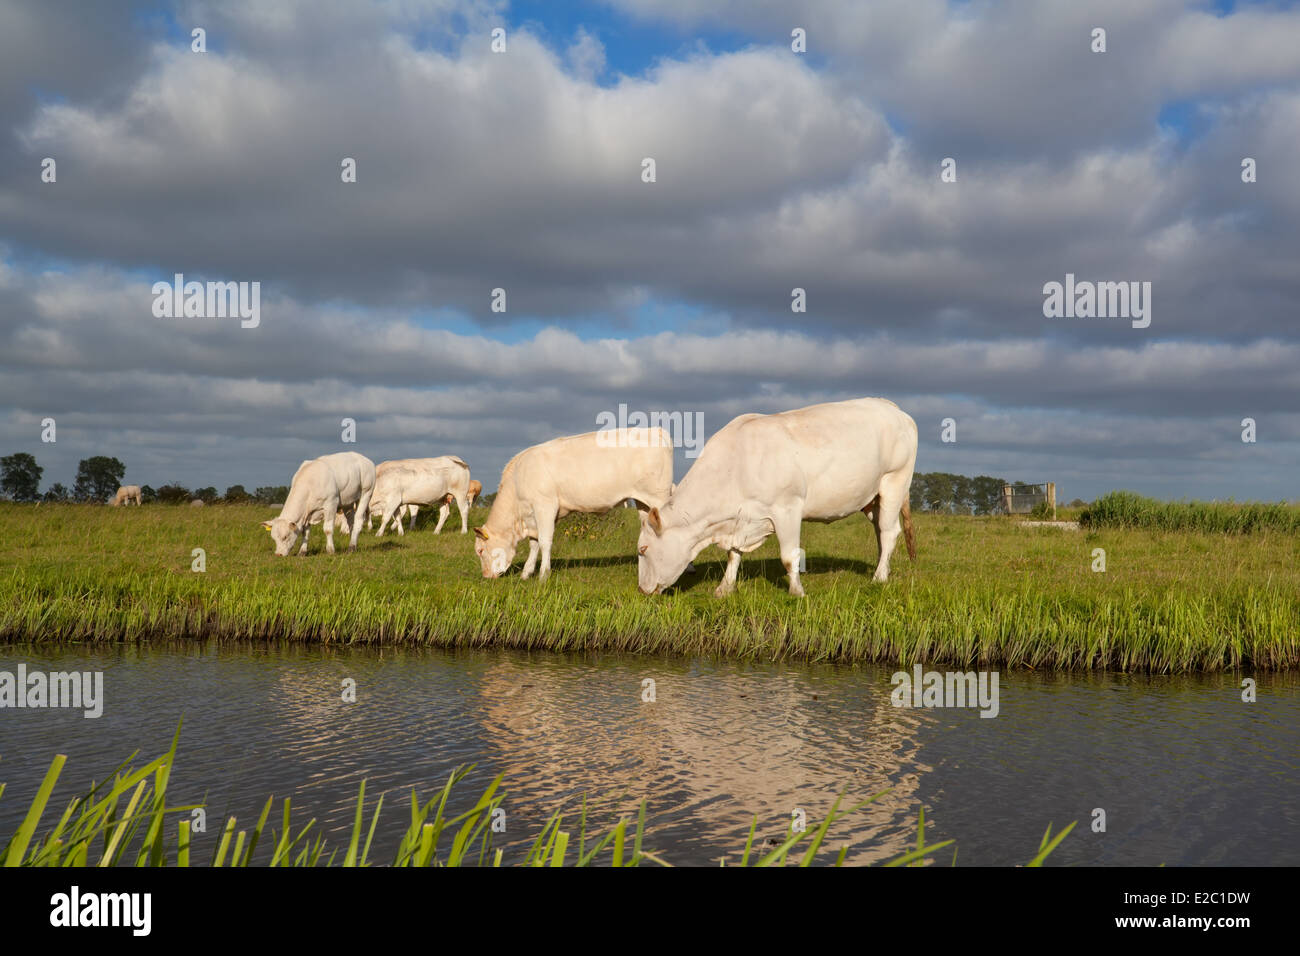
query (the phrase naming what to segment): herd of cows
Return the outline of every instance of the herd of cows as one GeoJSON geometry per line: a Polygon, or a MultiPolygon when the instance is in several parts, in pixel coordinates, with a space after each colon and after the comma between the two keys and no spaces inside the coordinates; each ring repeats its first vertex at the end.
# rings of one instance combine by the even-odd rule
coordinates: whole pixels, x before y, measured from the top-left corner
{"type": "MultiPolygon", "coordinates": [[[[639,509],[641,528],[637,546],[638,586],[643,593],[656,595],[674,584],[706,546],[716,545],[729,554],[726,572],[715,593],[720,597],[734,591],[742,554],[755,550],[775,532],[792,594],[802,597],[800,531],[802,520],[832,522],[862,511],[873,523],[880,555],[873,579],[887,581],[890,557],[901,531],[912,559],[916,553],[908,497],[919,442],[915,421],[888,399],[862,398],[771,414],[742,414],[710,438],[680,484],[674,485],[672,439],[663,428],[621,428],[554,439],[522,450],[506,464],[488,518],[475,532],[475,550],[485,579],[506,573],[522,540],[530,544],[521,577],[531,578],[540,559],[540,580],[548,577],[556,519],[575,512],[602,513],[631,498],[639,509]]],[[[456,501],[464,534],[468,529],[468,508],[482,487],[461,458],[450,456],[374,463],[357,452],[340,452],[301,463],[279,516],[261,524],[271,533],[276,555],[287,556],[300,539],[299,555],[306,553],[311,525],[323,524],[327,552],[334,553],[333,532],[336,526],[351,536],[349,550],[355,550],[362,522],[378,515],[381,535],[392,520],[401,535],[403,513],[414,519],[418,507],[439,505],[438,533],[456,501]]],[[[139,502],[139,488],[120,488],[114,503],[139,502]]]]}

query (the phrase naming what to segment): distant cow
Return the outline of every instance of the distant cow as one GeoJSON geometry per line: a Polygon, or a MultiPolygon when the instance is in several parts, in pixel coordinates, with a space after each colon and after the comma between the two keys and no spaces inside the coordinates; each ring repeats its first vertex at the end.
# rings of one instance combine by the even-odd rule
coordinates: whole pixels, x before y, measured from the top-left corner
{"type": "Polygon", "coordinates": [[[205,503],[200,499],[192,499],[190,503],[191,507],[203,507],[205,503]]]}
{"type": "MultiPolygon", "coordinates": [[[[405,504],[399,511],[398,522],[402,513],[409,517],[409,521],[406,526],[408,530],[412,530],[419,511],[419,506],[414,504],[405,504]]],[[[450,506],[454,500],[454,494],[448,493],[443,499],[435,532],[442,526],[449,514],[450,506]]],[[[482,488],[481,482],[476,479],[470,480],[466,497],[468,506],[472,508],[476,499],[481,492],[482,488]]],[[[373,520],[377,513],[373,498],[369,526],[373,528],[373,520]]]]}
{"type": "Polygon", "coordinates": [[[140,486],[131,485],[129,486],[119,486],[113,500],[108,503],[112,506],[128,505],[133,502],[139,507],[142,503],[142,494],[140,486]]]}
{"type": "Polygon", "coordinates": [[[874,397],[812,406],[774,415],[740,415],[711,437],[667,504],[649,512],[638,542],[640,590],[657,594],[674,583],[697,553],[714,543],[729,553],[727,569],[714,595],[723,596],[734,591],[741,555],[754,550],[775,531],[792,595],[804,595],[799,576],[801,521],[832,522],[861,511],[873,520],[880,553],[874,580],[887,581],[891,554],[901,529],[911,556],[916,558],[908,494],[918,446],[916,423],[892,402],[874,397]]]}
{"type": "Polygon", "coordinates": [[[484,526],[475,529],[475,547],[484,578],[496,578],[512,564],[518,543],[527,537],[531,549],[521,577],[531,577],[541,551],[540,580],[548,578],[555,521],[572,512],[602,513],[620,505],[627,498],[636,499],[643,518],[647,509],[662,506],[668,499],[672,485],[673,455],[670,437],[663,428],[609,430],[556,439],[523,450],[506,464],[493,505],[484,526]]]}
{"type": "MultiPolygon", "coordinates": [[[[469,467],[463,460],[455,456],[443,456],[436,458],[391,460],[379,465],[371,513],[382,516],[378,536],[382,536],[390,520],[396,519],[395,526],[400,534],[404,534],[401,518],[403,509],[409,506],[440,504],[440,518],[434,530],[438,534],[449,513],[449,500],[456,500],[461,512],[463,534],[468,530],[468,492],[471,481],[469,467]]],[[[411,511],[411,523],[413,527],[415,513],[411,511]]]]}
{"type": "MultiPolygon", "coordinates": [[[[375,483],[375,466],[369,459],[355,452],[340,452],[304,462],[293,476],[290,491],[280,516],[261,525],[272,534],[276,556],[286,556],[301,535],[302,542],[299,554],[304,555],[307,550],[310,525],[318,522],[324,525],[327,553],[334,554],[333,532],[339,510],[354,505],[358,518],[368,509],[375,483]]],[[[361,520],[351,522],[351,539],[349,551],[355,551],[361,520]]]]}

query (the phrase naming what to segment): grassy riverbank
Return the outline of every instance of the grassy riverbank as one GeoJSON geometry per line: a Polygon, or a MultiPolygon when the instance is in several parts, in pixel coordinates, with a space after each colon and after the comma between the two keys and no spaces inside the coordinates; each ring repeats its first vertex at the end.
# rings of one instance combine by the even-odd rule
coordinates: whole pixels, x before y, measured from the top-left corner
{"type": "Polygon", "coordinates": [[[832,525],[804,525],[806,599],[788,597],[774,537],[742,564],[739,592],[723,601],[711,597],[725,559],[715,548],[701,554],[698,575],[683,578],[676,593],[646,598],[635,589],[636,514],[621,510],[604,517],[572,516],[559,524],[550,581],[520,581],[517,568],[497,582],[481,580],[469,535],[460,535],[454,515],[438,537],[425,525],[404,537],[363,534],[356,554],[325,555],[318,528],[307,558],[275,559],[269,535],[257,524],[272,512],[260,506],[118,508],[4,503],[0,505],[0,640],[27,642],[209,638],[513,647],[849,661],[862,660],[1039,667],[1148,669],[1163,672],[1241,667],[1264,669],[1300,666],[1300,535],[1271,531],[1238,535],[1122,528],[1078,531],[1026,527],[1008,519],[917,515],[918,563],[899,548],[887,586],[869,581],[877,557],[871,527],[860,515],[832,525]],[[205,549],[206,572],[191,571],[195,548],[205,549]],[[1092,571],[1097,548],[1105,550],[1105,573],[1092,571]]]}

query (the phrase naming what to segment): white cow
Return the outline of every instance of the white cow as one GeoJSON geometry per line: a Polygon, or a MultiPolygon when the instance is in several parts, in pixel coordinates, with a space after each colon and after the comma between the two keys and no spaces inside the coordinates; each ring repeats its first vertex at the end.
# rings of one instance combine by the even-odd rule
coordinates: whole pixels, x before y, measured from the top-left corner
{"type": "MultiPolygon", "coordinates": [[[[349,514],[355,515],[357,509],[355,505],[348,507],[340,507],[335,516],[334,527],[345,535],[350,534],[349,514]]],[[[290,483],[296,480],[303,469],[316,459],[305,459],[301,463],[290,483]]],[[[318,525],[323,523],[323,512],[314,513],[310,521],[311,526],[318,525]]],[[[285,503],[271,506],[283,508],[285,503]]]]}
{"type": "MultiPolygon", "coordinates": [[[[470,483],[469,466],[457,456],[442,456],[437,458],[392,460],[381,463],[378,468],[374,499],[370,512],[381,516],[381,522],[377,536],[382,536],[390,520],[396,518],[395,525],[399,534],[404,534],[400,514],[409,506],[439,504],[441,515],[433,533],[438,534],[450,511],[446,498],[456,500],[461,513],[463,534],[468,530],[468,491],[470,483]]],[[[410,510],[412,528],[416,511],[410,510]]]]}
{"type": "MultiPolygon", "coordinates": [[[[289,494],[279,517],[261,524],[269,530],[275,543],[275,554],[286,557],[300,535],[303,541],[298,554],[303,555],[307,552],[310,525],[317,522],[324,525],[328,553],[334,553],[333,533],[339,509],[355,504],[357,517],[364,515],[371,499],[376,479],[374,463],[356,452],[341,452],[306,461],[299,468],[293,477],[289,494]]],[[[362,520],[354,520],[352,524],[349,551],[354,551],[362,520]]]]}
{"type": "Polygon", "coordinates": [[[636,500],[644,522],[646,510],[665,504],[671,494],[673,465],[671,439],[663,428],[612,429],[556,439],[520,451],[504,468],[497,494],[484,526],[475,529],[475,547],[484,578],[496,578],[511,566],[519,540],[529,539],[530,550],[521,577],[530,578],[541,551],[540,580],[548,578],[555,521],[572,512],[602,513],[620,505],[628,497],[636,500]]]}
{"type": "Polygon", "coordinates": [[[640,591],[658,594],[676,581],[693,558],[711,543],[728,552],[728,564],[716,597],[734,592],[741,555],[754,550],[774,531],[778,537],[782,561],[789,574],[789,593],[800,597],[805,593],[799,579],[801,520],[833,522],[862,510],[873,520],[880,553],[874,580],[887,581],[890,557],[902,526],[910,556],[916,556],[909,504],[909,491],[917,450],[916,422],[890,401],[875,397],[817,405],[773,415],[740,415],[712,436],[666,506],[649,512],[638,542],[640,591]]]}
{"type": "Polygon", "coordinates": [[[140,486],[130,485],[132,486],[120,486],[117,491],[113,500],[108,503],[112,506],[120,506],[124,504],[128,505],[134,502],[135,505],[140,506],[142,502],[142,494],[140,486]]]}
{"type": "MultiPolygon", "coordinates": [[[[405,504],[399,510],[395,523],[400,523],[402,514],[410,518],[406,526],[407,530],[412,530],[419,511],[419,505],[413,504],[405,504]]],[[[475,501],[482,491],[482,483],[476,479],[471,479],[469,483],[466,498],[468,506],[472,508],[475,501]]],[[[439,530],[449,514],[450,506],[454,500],[454,495],[449,493],[444,496],[435,533],[439,530]]],[[[373,528],[373,518],[377,516],[377,510],[376,499],[372,499],[369,527],[373,528]]]]}

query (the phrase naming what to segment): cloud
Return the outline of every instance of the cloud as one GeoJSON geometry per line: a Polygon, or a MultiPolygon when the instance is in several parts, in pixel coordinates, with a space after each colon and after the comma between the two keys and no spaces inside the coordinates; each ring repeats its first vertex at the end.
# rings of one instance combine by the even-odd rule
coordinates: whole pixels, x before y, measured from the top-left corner
{"type": "Polygon", "coordinates": [[[814,0],[793,20],[787,4],[613,2],[627,14],[689,30],[726,29],[753,42],[721,55],[689,42],[632,76],[609,69],[597,25],[529,32],[498,2],[247,2],[95,15],[101,45],[86,41],[70,6],[10,4],[0,14],[16,56],[1,58],[0,214],[8,244],[0,270],[0,440],[25,444],[44,413],[60,416],[60,446],[38,449],[67,474],[84,455],[119,449],[153,479],[266,484],[309,453],[335,449],[340,418],[356,417],[376,457],[456,451],[490,474],[523,444],[593,427],[595,413],[618,406],[705,411],[708,431],[735,415],[872,393],[897,399],[924,425],[923,468],[1025,477],[1024,468],[1100,493],[1129,475],[1174,494],[1290,495],[1296,456],[1298,191],[1288,170],[1300,146],[1300,65],[1293,56],[1300,12],[1268,6],[1215,17],[1203,3],[855,3],[814,0]],[[149,285],[178,271],[190,278],[263,282],[263,327],[152,318],[149,285]],[[1042,286],[1065,278],[1152,282],[1153,324],[1044,319],[1042,286]],[[935,422],[956,416],[963,441],[940,446],[935,422]],[[1237,422],[1258,419],[1262,443],[1242,447],[1237,422]],[[209,53],[189,52],[190,24],[208,30],[209,53]],[[809,55],[789,51],[790,28],[809,30],[809,55]],[[508,52],[491,52],[489,29],[509,26],[508,52]],[[1108,29],[1108,53],[1088,52],[1093,25],[1108,29]],[[42,157],[58,159],[58,183],[40,182],[42,157]],[[1258,161],[1259,182],[1241,182],[1245,156],[1258,161]],[[357,160],[357,183],[340,181],[343,158],[357,160]],[[938,177],[945,156],[957,160],[956,183],[938,177]],[[508,311],[490,311],[494,288],[507,290],[508,311]],[[655,158],[657,182],[641,182],[643,158],[655,158]],[[806,290],[807,312],[791,312],[793,288],[806,290]]]}

